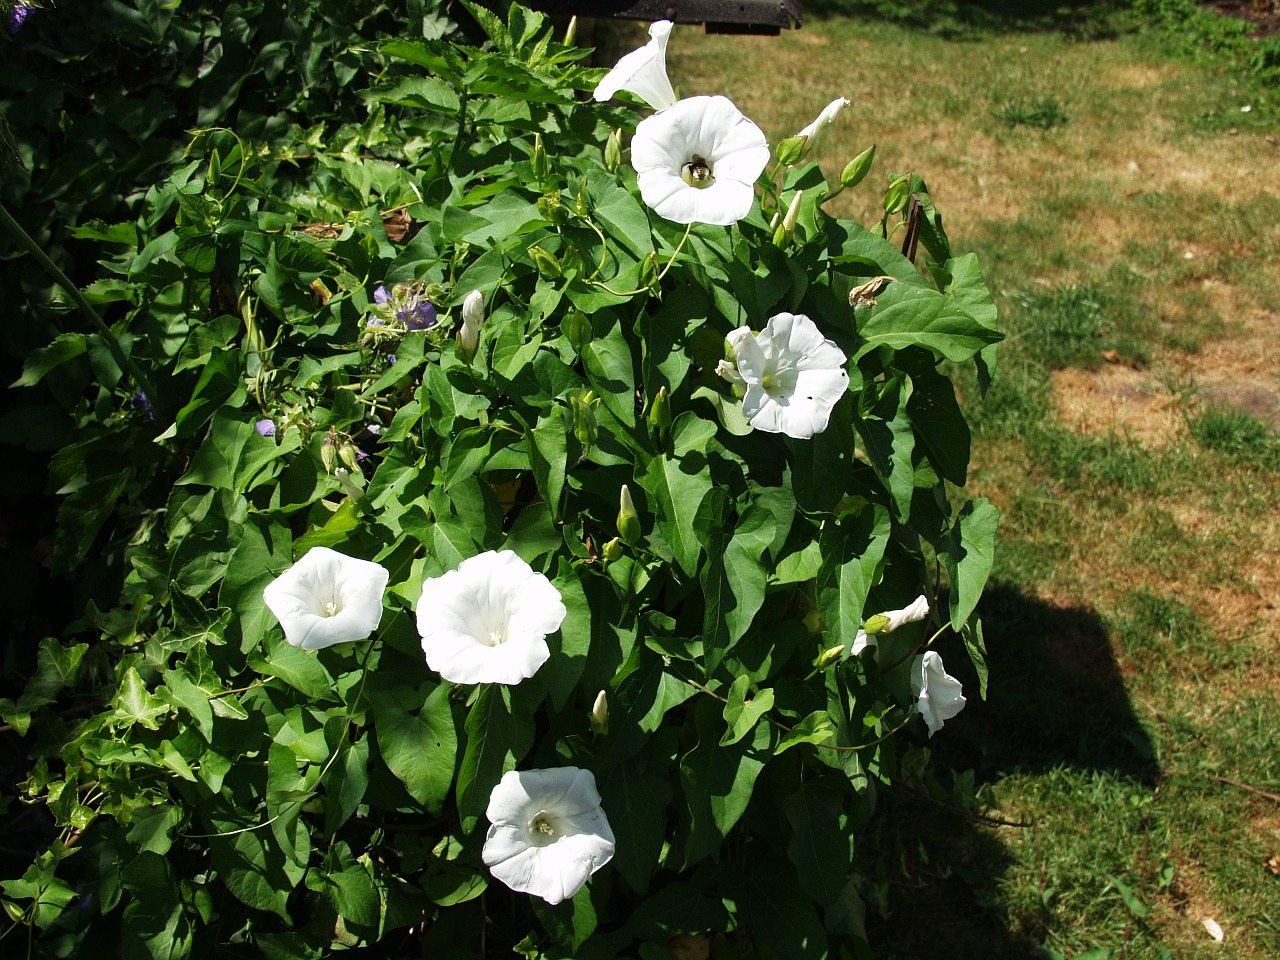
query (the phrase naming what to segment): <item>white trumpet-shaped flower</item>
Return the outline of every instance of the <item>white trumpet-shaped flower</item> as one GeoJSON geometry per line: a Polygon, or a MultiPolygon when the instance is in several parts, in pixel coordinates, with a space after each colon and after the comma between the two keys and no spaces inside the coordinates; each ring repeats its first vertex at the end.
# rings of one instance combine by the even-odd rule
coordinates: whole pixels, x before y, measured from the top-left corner
{"type": "Polygon", "coordinates": [[[598,84],[593,95],[598,102],[608,101],[622,89],[632,93],[657,110],[662,110],[678,102],[667,74],[665,56],[668,39],[673,26],[672,21],[662,20],[654,23],[649,28],[650,42],[643,47],[626,54],[598,84]]]}
{"type": "Polygon", "coordinates": [[[638,184],[643,201],[662,217],[677,223],[702,223],[725,226],[737,222],[750,212],[754,199],[754,184],[771,156],[763,131],[723,96],[699,96],[682,100],[640,122],[632,142],[632,164],[638,175],[638,184]]]}
{"type": "Polygon", "coordinates": [[[490,822],[481,857],[493,876],[515,891],[539,896],[552,905],[573,897],[585,884],[589,877],[612,859],[615,848],[615,837],[603,809],[592,772],[573,767],[508,772],[492,790],[486,814],[490,822]]]}
{"type": "Polygon", "coordinates": [[[301,559],[267,586],[263,593],[265,603],[281,624],[288,643],[312,651],[341,643],[364,640],[379,626],[383,608],[383,594],[389,578],[389,572],[378,563],[348,557],[329,548],[317,546],[308,551],[301,559]]]}
{"type": "Polygon", "coordinates": [[[770,318],[764,330],[753,336],[749,328],[743,327],[731,332],[727,338],[734,351],[737,371],[746,385],[742,413],[753,428],[802,439],[811,437],[826,429],[833,408],[847,390],[849,379],[843,366],[847,358],[835,344],[824,337],[812,320],[805,316],[783,313],[770,318]]]}
{"type": "Polygon", "coordinates": [[[795,137],[805,137],[811,145],[813,140],[821,130],[832,122],[844,108],[850,105],[850,100],[841,97],[834,100],[823,109],[815,120],[797,133],[795,137]]]}
{"type": "Polygon", "coordinates": [[[916,697],[916,706],[926,723],[931,737],[950,719],[956,716],[965,706],[966,700],[962,693],[962,686],[960,682],[946,673],[941,657],[937,652],[930,650],[915,658],[912,665],[911,680],[912,695],[916,697]]]}
{"type": "Polygon", "coordinates": [[[428,666],[446,679],[463,684],[488,683],[515,684],[535,674],[551,655],[545,637],[559,628],[567,612],[556,588],[514,553],[489,551],[463,561],[457,569],[425,581],[416,611],[418,630],[428,666]]]}

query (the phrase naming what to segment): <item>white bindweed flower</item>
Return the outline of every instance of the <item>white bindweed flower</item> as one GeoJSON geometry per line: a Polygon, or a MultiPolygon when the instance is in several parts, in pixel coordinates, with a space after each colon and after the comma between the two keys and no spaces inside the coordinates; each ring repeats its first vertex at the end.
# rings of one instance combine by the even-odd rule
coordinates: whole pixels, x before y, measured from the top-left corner
{"type": "Polygon", "coordinates": [[[489,551],[463,561],[457,569],[425,581],[416,612],[419,633],[428,666],[446,679],[463,684],[488,683],[515,684],[533,675],[551,655],[545,637],[559,628],[567,612],[557,589],[514,553],[489,551]]]}
{"type": "Polygon", "coordinates": [[[844,108],[850,105],[850,100],[840,97],[830,103],[821,111],[816,119],[796,134],[796,137],[806,137],[810,146],[813,140],[821,130],[832,122],[844,108]]]}
{"type": "Polygon", "coordinates": [[[378,563],[348,557],[329,548],[317,546],[308,551],[301,559],[267,586],[263,593],[265,603],[282,625],[287,642],[308,651],[367,638],[379,624],[383,609],[383,594],[389,578],[389,572],[378,563]]]}
{"type": "Polygon", "coordinates": [[[508,772],[492,790],[486,814],[490,822],[481,857],[493,876],[515,891],[536,895],[553,905],[576,895],[590,876],[611,860],[615,849],[615,837],[602,807],[592,772],[575,767],[508,772]]]}
{"type": "Polygon", "coordinates": [[[926,723],[931,737],[940,729],[946,721],[956,716],[964,707],[966,703],[960,682],[946,673],[941,657],[937,652],[930,650],[915,658],[912,665],[911,682],[912,695],[917,698],[916,706],[926,723]]]}
{"type": "Polygon", "coordinates": [[[771,155],[763,132],[724,96],[701,96],[684,99],[640,122],[632,142],[632,164],[638,175],[638,184],[643,201],[662,217],[677,223],[702,223],[727,226],[747,216],[755,200],[754,185],[771,155]]]}
{"type": "Polygon", "coordinates": [[[827,427],[832,409],[847,390],[849,379],[843,366],[847,358],[835,344],[824,337],[813,322],[806,316],[783,313],[770,318],[764,330],[753,337],[746,326],[731,332],[727,338],[735,353],[736,369],[747,385],[741,412],[753,428],[803,439],[821,432],[827,427]]]}
{"type": "Polygon", "coordinates": [[[665,53],[669,35],[673,27],[672,21],[662,20],[654,23],[649,27],[650,42],[643,47],[626,54],[598,84],[593,95],[598,102],[607,101],[622,89],[632,93],[658,111],[676,104],[677,100],[666,71],[665,53]]]}
{"type": "Polygon", "coordinates": [[[875,642],[867,633],[864,629],[860,629],[850,647],[850,656],[855,657],[870,646],[873,646],[875,642]]]}

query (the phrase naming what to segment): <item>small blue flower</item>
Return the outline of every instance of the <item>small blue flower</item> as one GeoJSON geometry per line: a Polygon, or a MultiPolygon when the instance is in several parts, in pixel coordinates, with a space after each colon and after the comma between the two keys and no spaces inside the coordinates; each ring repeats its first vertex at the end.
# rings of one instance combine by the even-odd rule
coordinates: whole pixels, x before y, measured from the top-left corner
{"type": "Polygon", "coordinates": [[[157,416],[153,407],[149,399],[142,390],[138,390],[128,401],[129,405],[143,414],[146,419],[153,422],[157,420],[157,416]]]}
{"type": "Polygon", "coordinates": [[[401,321],[407,330],[411,331],[428,329],[437,323],[437,311],[433,304],[426,300],[415,298],[396,312],[397,319],[401,321]]]}
{"type": "Polygon", "coordinates": [[[276,436],[276,426],[272,420],[268,418],[264,418],[255,423],[255,429],[261,436],[269,438],[276,436]]]}
{"type": "Polygon", "coordinates": [[[11,9],[8,28],[11,34],[16,34],[22,27],[24,23],[34,8],[29,6],[19,5],[11,9]]]}
{"type": "Polygon", "coordinates": [[[380,284],[374,289],[374,301],[380,304],[385,304],[392,300],[392,296],[388,292],[384,286],[380,284]]]}

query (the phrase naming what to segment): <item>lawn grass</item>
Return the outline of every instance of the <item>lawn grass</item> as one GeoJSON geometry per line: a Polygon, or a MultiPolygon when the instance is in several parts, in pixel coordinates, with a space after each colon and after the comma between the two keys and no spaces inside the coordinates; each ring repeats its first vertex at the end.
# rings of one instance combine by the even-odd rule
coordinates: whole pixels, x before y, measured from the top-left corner
{"type": "MultiPolygon", "coordinates": [[[[976,702],[931,743],[943,761],[977,770],[992,813],[1028,826],[984,828],[905,797],[890,805],[868,843],[902,869],[868,882],[869,930],[879,957],[1081,957],[1089,960],[1280,956],[1280,879],[1266,862],[1280,852],[1280,801],[1280,738],[1280,163],[1280,93],[1251,84],[1245,75],[1179,61],[1147,33],[966,30],[959,40],[880,21],[813,20],[778,38],[707,37],[679,27],[669,47],[669,69],[682,94],[725,93],[775,141],[803,127],[837,94],[853,103],[815,145],[829,176],[874,142],[877,168],[862,186],[832,201],[833,212],[871,223],[888,174],[913,169],[928,181],[958,251],[976,250],[993,283],[1007,339],[996,383],[984,401],[966,388],[976,431],[971,493],[993,499],[1003,510],[1000,547],[984,614],[992,663],[989,700],[976,702]],[[1217,944],[1202,924],[1218,922],[1226,939],[1217,944]]],[[[611,38],[604,60],[641,35],[611,38]]]]}

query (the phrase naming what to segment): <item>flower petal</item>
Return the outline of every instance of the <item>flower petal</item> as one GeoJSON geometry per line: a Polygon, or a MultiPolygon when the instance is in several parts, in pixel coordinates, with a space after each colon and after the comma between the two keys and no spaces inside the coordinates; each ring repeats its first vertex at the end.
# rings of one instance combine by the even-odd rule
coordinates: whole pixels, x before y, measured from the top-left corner
{"type": "Polygon", "coordinates": [[[340,643],[364,640],[379,626],[383,608],[383,595],[390,574],[380,564],[349,557],[325,547],[315,547],[263,590],[264,602],[281,623],[287,642],[307,650],[314,650],[340,643]]]}
{"type": "Polygon", "coordinates": [[[645,46],[623,56],[614,67],[597,85],[593,96],[600,102],[607,101],[623,89],[631,92],[655,109],[661,110],[677,103],[666,69],[665,58],[666,47],[673,24],[666,19],[651,24],[649,32],[652,39],[645,46]]]}

